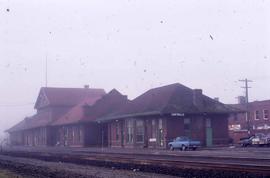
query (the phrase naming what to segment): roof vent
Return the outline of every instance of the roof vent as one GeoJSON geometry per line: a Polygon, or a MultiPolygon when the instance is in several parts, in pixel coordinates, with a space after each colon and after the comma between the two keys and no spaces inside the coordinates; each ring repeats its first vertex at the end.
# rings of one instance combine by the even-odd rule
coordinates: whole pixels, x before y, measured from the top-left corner
{"type": "Polygon", "coordinates": [[[85,90],[86,89],[89,89],[90,88],[89,85],[84,85],[85,90]]]}

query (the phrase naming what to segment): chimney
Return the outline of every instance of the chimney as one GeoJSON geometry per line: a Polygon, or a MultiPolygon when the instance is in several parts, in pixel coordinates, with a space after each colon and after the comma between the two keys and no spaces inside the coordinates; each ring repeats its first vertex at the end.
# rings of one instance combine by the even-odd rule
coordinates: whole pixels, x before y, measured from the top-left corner
{"type": "Polygon", "coordinates": [[[245,96],[239,96],[237,97],[238,103],[239,104],[245,104],[246,103],[246,99],[245,96]]]}
{"type": "Polygon", "coordinates": [[[194,105],[199,107],[203,105],[202,96],[203,96],[202,93],[202,89],[194,89],[193,92],[193,103],[194,105]]]}
{"type": "Polygon", "coordinates": [[[214,99],[215,101],[219,101],[219,97],[215,97],[214,99]]]}
{"type": "Polygon", "coordinates": [[[89,89],[89,85],[84,85],[85,90],[86,89],[89,89]]]}

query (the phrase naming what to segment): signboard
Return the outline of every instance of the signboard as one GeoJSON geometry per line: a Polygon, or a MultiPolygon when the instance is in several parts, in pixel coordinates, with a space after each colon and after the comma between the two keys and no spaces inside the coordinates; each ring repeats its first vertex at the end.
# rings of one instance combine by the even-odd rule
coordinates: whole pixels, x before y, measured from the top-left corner
{"type": "Polygon", "coordinates": [[[151,138],[150,137],[149,142],[156,142],[158,140],[155,138],[151,138]]]}
{"type": "Polygon", "coordinates": [[[177,117],[182,117],[186,115],[183,113],[171,113],[171,116],[175,117],[179,116],[177,117]]]}

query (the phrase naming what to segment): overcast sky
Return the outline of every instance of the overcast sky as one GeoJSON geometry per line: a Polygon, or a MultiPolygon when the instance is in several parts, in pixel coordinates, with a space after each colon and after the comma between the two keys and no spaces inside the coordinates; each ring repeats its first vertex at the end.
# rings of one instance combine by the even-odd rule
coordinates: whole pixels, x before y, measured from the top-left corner
{"type": "Polygon", "coordinates": [[[117,0],[113,1],[97,0],[26,0],[0,0],[0,132],[8,128],[25,117],[34,114],[33,105],[37,97],[40,87],[45,86],[45,59],[48,58],[48,86],[59,87],[83,87],[86,83],[95,88],[103,88],[108,92],[114,87],[131,99],[151,88],[178,82],[192,88],[201,88],[205,94],[211,97],[219,97],[222,102],[229,103],[236,103],[235,97],[243,94],[242,84],[237,80],[244,78],[251,79],[250,100],[259,100],[270,99],[270,1],[264,0],[144,0],[117,0]]]}

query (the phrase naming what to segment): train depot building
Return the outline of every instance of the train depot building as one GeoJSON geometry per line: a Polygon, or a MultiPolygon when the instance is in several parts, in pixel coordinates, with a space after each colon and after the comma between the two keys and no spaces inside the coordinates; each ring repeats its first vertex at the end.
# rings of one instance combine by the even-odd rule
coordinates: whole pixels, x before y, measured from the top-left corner
{"type": "Polygon", "coordinates": [[[41,88],[37,99],[34,107],[37,111],[35,115],[26,118],[8,130],[7,131],[10,135],[10,141],[12,145],[38,146],[50,146],[55,145],[57,139],[57,135],[54,128],[53,129],[52,124],[71,109],[77,105],[83,100],[87,98],[89,105],[93,104],[99,99],[107,93],[102,89],[91,89],[86,86],[85,88],[55,88],[45,87],[41,88]]]}
{"type": "Polygon", "coordinates": [[[38,113],[32,117],[27,118],[8,130],[12,145],[39,146],[59,146],[82,147],[107,147],[130,148],[150,148],[165,149],[170,141],[179,136],[186,136],[201,141],[203,146],[222,145],[227,145],[229,140],[228,123],[228,119],[229,115],[238,111],[231,107],[204,95],[201,89],[191,89],[178,83],[152,89],[132,100],[128,100],[127,96],[114,89],[108,93],[101,89],[84,88],[78,89],[56,88],[41,88],[35,107],[38,113]]]}
{"type": "Polygon", "coordinates": [[[208,146],[221,144],[223,145],[228,143],[228,117],[231,112],[235,112],[232,109],[221,103],[202,94],[202,90],[198,89],[193,90],[180,84],[174,84],[166,86],[152,89],[141,95],[130,102],[119,111],[107,117],[96,119],[100,122],[108,123],[109,137],[109,146],[114,147],[119,147],[132,148],[136,147],[143,148],[166,148],[168,142],[179,136],[186,136],[201,141],[203,145],[208,146]]]}

